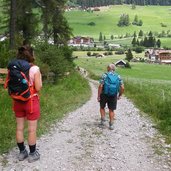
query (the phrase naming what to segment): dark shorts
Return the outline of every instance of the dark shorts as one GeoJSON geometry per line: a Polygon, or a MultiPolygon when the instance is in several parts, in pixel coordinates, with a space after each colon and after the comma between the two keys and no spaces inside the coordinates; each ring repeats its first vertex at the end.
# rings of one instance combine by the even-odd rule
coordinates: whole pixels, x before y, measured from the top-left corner
{"type": "Polygon", "coordinates": [[[15,116],[19,118],[23,118],[24,117],[28,119],[26,120],[38,120],[40,117],[40,108],[39,97],[37,96],[32,97],[29,101],[24,102],[20,101],[14,101],[14,108],[15,116]],[[32,106],[31,104],[32,102],[32,106]]]}
{"type": "Polygon", "coordinates": [[[100,99],[100,106],[103,110],[105,107],[107,103],[109,109],[113,111],[114,110],[116,110],[117,102],[117,95],[115,96],[108,96],[104,94],[101,94],[100,99]]]}

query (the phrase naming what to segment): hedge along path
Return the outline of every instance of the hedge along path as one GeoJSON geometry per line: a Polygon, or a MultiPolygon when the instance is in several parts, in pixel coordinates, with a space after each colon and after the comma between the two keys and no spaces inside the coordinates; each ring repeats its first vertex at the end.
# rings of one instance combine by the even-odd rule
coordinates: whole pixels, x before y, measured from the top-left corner
{"type": "Polygon", "coordinates": [[[15,147],[9,154],[1,156],[1,163],[0,170],[7,171],[11,170],[21,171],[25,170],[30,171],[36,170],[43,171],[47,170],[52,171],[111,171],[157,171],[157,170],[161,171],[170,170],[171,160],[170,162],[171,155],[169,151],[170,146],[165,144],[161,135],[155,130],[151,121],[142,115],[138,109],[125,97],[118,101],[118,107],[116,113],[117,113],[113,131],[108,129],[108,116],[105,129],[98,128],[98,124],[100,120],[99,111],[99,104],[96,99],[97,97],[97,82],[90,81],[90,85],[92,90],[92,95],[89,101],[75,111],[70,113],[61,121],[53,125],[50,132],[39,139],[37,144],[42,158],[40,160],[30,164],[27,160],[20,162],[15,158],[18,153],[18,151],[15,147]]]}

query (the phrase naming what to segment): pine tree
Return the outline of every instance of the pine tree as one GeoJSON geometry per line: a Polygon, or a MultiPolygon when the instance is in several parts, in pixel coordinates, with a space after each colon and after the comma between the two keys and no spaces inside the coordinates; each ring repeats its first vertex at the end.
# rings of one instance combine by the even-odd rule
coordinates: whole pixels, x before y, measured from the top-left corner
{"type": "Polygon", "coordinates": [[[155,45],[155,41],[153,35],[154,34],[150,31],[148,35],[149,36],[148,41],[148,46],[146,47],[154,47],[155,45]]]}
{"type": "Polygon", "coordinates": [[[135,46],[136,46],[137,40],[136,42],[136,37],[134,37],[132,41],[132,45],[135,46]]]}
{"type": "Polygon", "coordinates": [[[138,15],[135,15],[134,20],[132,24],[135,25],[139,24],[138,23],[138,15]]]}
{"type": "Polygon", "coordinates": [[[128,48],[128,51],[126,55],[126,60],[130,61],[129,62],[133,59],[133,55],[130,48],[129,50],[128,48]]]}
{"type": "Polygon", "coordinates": [[[145,47],[149,47],[148,38],[146,36],[144,39],[144,43],[143,43],[145,47]]]}
{"type": "Polygon", "coordinates": [[[140,44],[140,43],[138,39],[137,38],[136,45],[139,46],[140,44]]]}
{"type": "Polygon", "coordinates": [[[136,31],[134,31],[133,37],[137,38],[135,37],[137,37],[136,31]]]}
{"type": "Polygon", "coordinates": [[[143,38],[140,42],[140,46],[144,46],[144,41],[143,38]]]}
{"type": "Polygon", "coordinates": [[[139,37],[143,37],[144,34],[142,30],[140,30],[139,33],[138,37],[139,35],[139,37]]]}
{"type": "Polygon", "coordinates": [[[129,26],[130,25],[130,21],[129,16],[128,14],[125,15],[124,24],[125,26],[129,26]]]}
{"type": "Polygon", "coordinates": [[[103,41],[102,31],[101,33],[100,31],[99,36],[99,41],[103,41]]]}
{"type": "Polygon", "coordinates": [[[141,20],[139,20],[137,25],[140,26],[144,25],[143,24],[143,21],[141,20]]]}
{"type": "Polygon", "coordinates": [[[157,47],[160,48],[161,46],[161,42],[159,38],[156,43],[157,47]]]}

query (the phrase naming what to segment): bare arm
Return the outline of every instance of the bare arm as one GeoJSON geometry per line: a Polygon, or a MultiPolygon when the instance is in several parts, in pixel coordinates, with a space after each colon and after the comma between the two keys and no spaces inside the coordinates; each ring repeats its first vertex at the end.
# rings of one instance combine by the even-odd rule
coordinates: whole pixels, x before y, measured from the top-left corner
{"type": "Polygon", "coordinates": [[[120,87],[120,89],[118,99],[120,99],[120,98],[124,92],[124,87],[123,83],[120,87]]]}
{"type": "Polygon", "coordinates": [[[36,91],[40,92],[39,91],[41,90],[42,86],[42,79],[40,71],[39,71],[35,73],[34,77],[35,81],[34,82],[36,91]]]}
{"type": "Polygon", "coordinates": [[[100,101],[100,96],[102,92],[103,86],[101,83],[98,88],[98,95],[97,100],[100,101]]]}

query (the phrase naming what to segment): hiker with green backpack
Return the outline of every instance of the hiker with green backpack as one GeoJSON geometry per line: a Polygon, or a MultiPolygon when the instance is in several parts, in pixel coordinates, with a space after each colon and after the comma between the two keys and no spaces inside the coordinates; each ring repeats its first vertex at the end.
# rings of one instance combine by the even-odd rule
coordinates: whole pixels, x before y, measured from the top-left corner
{"type": "Polygon", "coordinates": [[[115,129],[113,127],[113,123],[115,115],[114,110],[116,110],[117,105],[117,101],[122,95],[124,91],[124,85],[122,80],[119,75],[115,72],[115,65],[113,64],[109,64],[107,67],[107,73],[103,74],[102,77],[99,82],[100,82],[100,84],[98,88],[98,95],[97,99],[100,103],[100,109],[101,119],[100,126],[102,126],[102,128],[105,124],[105,107],[107,103],[109,110],[109,120],[110,118],[109,125],[109,129],[111,130],[115,129]]]}

